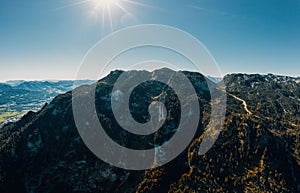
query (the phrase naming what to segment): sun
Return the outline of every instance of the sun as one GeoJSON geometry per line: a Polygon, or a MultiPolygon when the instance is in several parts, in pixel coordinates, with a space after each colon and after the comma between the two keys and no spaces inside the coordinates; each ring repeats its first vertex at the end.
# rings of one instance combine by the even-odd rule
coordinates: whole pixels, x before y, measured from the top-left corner
{"type": "Polygon", "coordinates": [[[97,16],[97,19],[101,19],[101,21],[103,29],[106,24],[110,25],[110,30],[113,31],[113,19],[121,19],[116,17],[120,17],[125,14],[130,16],[134,16],[127,8],[131,6],[137,6],[148,7],[148,5],[146,4],[141,3],[136,0],[70,0],[74,2],[59,8],[64,8],[68,7],[79,6],[88,5],[92,14],[97,16]]]}
{"type": "Polygon", "coordinates": [[[114,6],[119,4],[119,0],[92,0],[92,1],[96,6],[98,8],[103,7],[101,8],[106,7],[114,6]]]}
{"type": "Polygon", "coordinates": [[[100,18],[102,18],[102,25],[104,26],[106,19],[107,21],[108,19],[111,30],[112,32],[113,30],[113,10],[115,11],[117,10],[112,8],[118,7],[121,10],[127,14],[130,13],[122,5],[120,1],[123,1],[121,0],[90,0],[90,2],[94,5],[92,5],[94,10],[93,11],[97,13],[100,18]]]}
{"type": "Polygon", "coordinates": [[[113,31],[113,16],[117,15],[121,15],[116,12],[123,12],[123,14],[130,15],[132,15],[133,14],[124,7],[129,6],[128,4],[143,5],[140,3],[138,3],[134,0],[89,0],[93,7],[93,11],[97,13],[98,17],[102,19],[102,26],[104,29],[105,24],[108,23],[110,27],[110,30],[113,31]]]}

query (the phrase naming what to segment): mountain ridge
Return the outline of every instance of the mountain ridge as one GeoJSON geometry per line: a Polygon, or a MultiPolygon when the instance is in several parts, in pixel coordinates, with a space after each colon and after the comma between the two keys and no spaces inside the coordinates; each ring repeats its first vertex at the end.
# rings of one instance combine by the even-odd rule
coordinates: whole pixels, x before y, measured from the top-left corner
{"type": "MultiPolygon", "coordinates": [[[[298,83],[291,81],[277,81],[276,77],[267,81],[265,76],[230,75],[224,77],[227,94],[227,107],[226,120],[219,137],[212,149],[204,155],[198,155],[199,145],[204,137],[203,130],[208,123],[210,111],[210,97],[206,80],[202,74],[185,72],[198,92],[199,103],[202,109],[197,133],[187,149],[175,159],[164,166],[143,171],[129,171],[113,167],[96,158],[85,146],[78,135],[73,119],[71,103],[72,93],[68,92],[57,96],[51,103],[46,105],[38,113],[29,113],[18,122],[6,125],[0,133],[0,191],[5,192],[106,192],[232,192],[295,192],[300,191],[300,173],[299,138],[300,130],[299,109],[300,87],[298,83]]],[[[126,135],[120,138],[117,134],[124,131],[113,132],[119,128],[115,125],[110,109],[106,106],[114,83],[122,72],[116,70],[97,82],[96,92],[100,121],[105,121],[107,131],[115,140],[124,145],[141,145],[134,136],[124,141],[126,135]]],[[[136,90],[136,97],[140,98],[139,103],[132,115],[140,120],[147,120],[147,108],[142,107],[149,93],[136,90]]],[[[159,84],[149,82],[140,88],[160,88],[159,84]]],[[[175,101],[168,99],[166,104],[175,105],[175,101]]],[[[158,133],[154,140],[161,138],[162,133],[158,133]]],[[[167,128],[172,129],[172,120],[167,128]]],[[[175,116],[178,109],[174,108],[175,116]]],[[[143,140],[152,140],[147,137],[143,140]]]]}

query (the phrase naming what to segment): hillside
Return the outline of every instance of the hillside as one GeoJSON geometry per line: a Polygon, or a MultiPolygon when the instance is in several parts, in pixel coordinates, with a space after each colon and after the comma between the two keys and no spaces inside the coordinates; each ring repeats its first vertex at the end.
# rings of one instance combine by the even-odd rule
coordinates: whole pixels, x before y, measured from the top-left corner
{"type": "MultiPolygon", "coordinates": [[[[201,110],[197,132],[188,147],[174,160],[163,166],[143,171],[124,170],[110,165],[98,159],[85,145],[81,139],[76,128],[72,111],[72,91],[59,95],[37,112],[29,112],[20,121],[6,125],[0,131],[0,193],[16,192],[23,193],[27,192],[44,193],[95,192],[108,193],[113,192],[128,193],[135,192],[140,193],[223,192],[300,192],[300,102],[300,86],[299,79],[272,75],[260,75],[234,74],[225,76],[224,81],[227,87],[227,107],[225,123],[215,144],[205,155],[198,155],[199,146],[204,136],[203,131],[208,122],[211,109],[209,88],[218,86],[212,82],[207,83],[203,75],[192,72],[184,72],[197,91],[199,105],[201,110]]],[[[136,76],[151,76],[153,81],[148,81],[135,89],[129,106],[133,117],[140,122],[145,122],[149,119],[148,106],[154,98],[165,103],[168,109],[168,118],[162,128],[153,135],[141,136],[131,134],[121,128],[115,121],[110,107],[113,85],[123,71],[114,71],[96,83],[96,105],[98,118],[105,128],[106,133],[118,143],[129,148],[144,149],[163,144],[171,138],[177,130],[180,107],[180,102],[171,88],[165,86],[156,80],[155,72],[133,71],[128,81],[134,80],[136,76]]],[[[76,89],[90,90],[91,86],[83,86],[76,89]]]]}

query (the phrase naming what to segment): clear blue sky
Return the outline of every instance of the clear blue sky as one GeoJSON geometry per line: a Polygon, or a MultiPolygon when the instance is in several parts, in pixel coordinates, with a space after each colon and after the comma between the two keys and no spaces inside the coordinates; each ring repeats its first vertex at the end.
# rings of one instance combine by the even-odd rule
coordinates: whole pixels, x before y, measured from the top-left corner
{"type": "MultiPolygon", "coordinates": [[[[116,6],[112,6],[113,24],[113,30],[133,25],[150,23],[171,25],[179,28],[191,34],[201,41],[209,50],[215,58],[223,74],[236,72],[257,73],[272,73],[296,76],[300,76],[300,0],[135,0],[135,4],[119,0],[120,4],[134,15],[128,16],[116,6]],[[148,6],[137,5],[140,3],[147,4],[148,6]]],[[[104,25],[101,18],[97,18],[93,10],[95,3],[90,2],[76,6],[67,6],[81,1],[77,0],[1,0],[0,8],[0,81],[11,79],[74,79],[79,65],[86,52],[98,41],[111,31],[106,19],[104,25]]]]}

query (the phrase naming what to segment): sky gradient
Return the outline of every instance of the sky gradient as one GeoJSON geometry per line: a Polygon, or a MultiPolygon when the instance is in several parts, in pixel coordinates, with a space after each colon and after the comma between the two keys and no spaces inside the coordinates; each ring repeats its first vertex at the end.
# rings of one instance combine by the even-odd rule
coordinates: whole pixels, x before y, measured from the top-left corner
{"type": "Polygon", "coordinates": [[[20,79],[74,79],[80,64],[87,51],[101,39],[113,31],[138,24],[161,24],[173,26],[188,32],[202,42],[215,58],[223,75],[230,73],[242,72],[249,73],[271,73],[294,76],[300,76],[300,0],[225,0],[136,0],[137,4],[119,1],[122,6],[132,13],[132,15],[127,14],[116,7],[112,7],[113,22],[112,31],[107,20],[103,21],[93,9],[95,4],[89,3],[73,6],[68,6],[80,1],[76,0],[28,0],[24,1],[18,0],[2,0],[0,8],[0,81],[20,79]]]}

